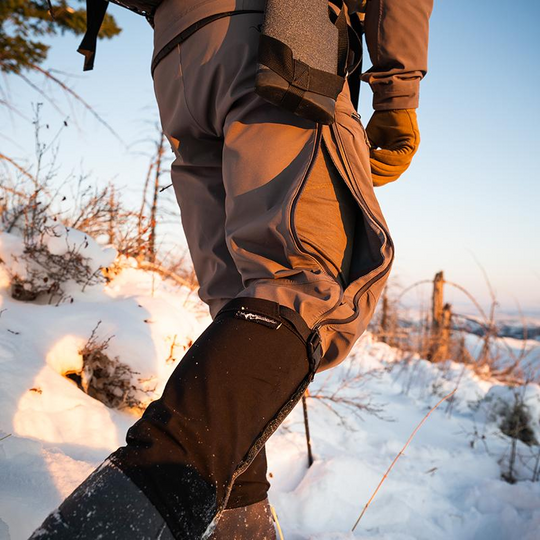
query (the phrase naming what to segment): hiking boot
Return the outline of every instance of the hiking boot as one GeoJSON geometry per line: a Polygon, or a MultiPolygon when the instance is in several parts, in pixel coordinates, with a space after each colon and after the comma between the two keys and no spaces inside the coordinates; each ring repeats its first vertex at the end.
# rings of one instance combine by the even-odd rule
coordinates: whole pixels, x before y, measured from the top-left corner
{"type": "Polygon", "coordinates": [[[247,506],[224,510],[212,534],[208,540],[276,540],[277,538],[273,519],[268,499],[247,506]]]}

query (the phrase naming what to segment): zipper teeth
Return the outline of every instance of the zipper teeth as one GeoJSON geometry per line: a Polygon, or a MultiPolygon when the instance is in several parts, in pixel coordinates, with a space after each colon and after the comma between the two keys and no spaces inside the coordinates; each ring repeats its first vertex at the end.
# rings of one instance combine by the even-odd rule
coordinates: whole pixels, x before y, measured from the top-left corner
{"type": "MultiPolygon", "coordinates": [[[[322,327],[334,324],[346,324],[355,320],[359,315],[359,311],[356,311],[353,315],[347,318],[343,319],[329,319],[325,321],[321,321],[316,324],[313,329],[315,331],[319,331],[322,327]]],[[[370,280],[355,294],[354,299],[355,303],[358,298],[364,294],[369,287],[381,279],[387,274],[389,273],[391,266],[387,265],[383,271],[375,276],[370,280]]]]}
{"type": "MultiPolygon", "coordinates": [[[[357,194],[363,205],[363,207],[367,212],[371,218],[374,223],[385,233],[385,239],[390,240],[382,224],[380,223],[367,204],[360,190],[359,190],[354,183],[353,186],[357,194]]],[[[340,148],[341,149],[346,161],[348,169],[349,169],[352,177],[354,177],[351,166],[346,153],[344,152],[342,139],[338,129],[333,125],[333,130],[336,134],[340,148]]],[[[391,244],[391,241],[388,242],[391,244]]]]}
{"type": "Polygon", "coordinates": [[[297,388],[293,393],[288,401],[281,407],[273,418],[269,422],[263,430],[260,436],[254,442],[252,446],[248,451],[247,458],[241,462],[235,470],[232,475],[225,494],[224,499],[214,519],[220,516],[227,504],[235,481],[242,473],[246,471],[253,461],[254,457],[253,455],[255,447],[259,446],[259,450],[265,444],[268,439],[277,429],[283,420],[292,410],[296,405],[313,379],[315,374],[311,369],[306,377],[302,380],[297,388]]]}
{"type": "MultiPolygon", "coordinates": [[[[351,185],[361,203],[363,209],[384,234],[385,238],[392,250],[392,256],[389,262],[380,273],[376,275],[360,288],[354,296],[354,303],[361,296],[375,283],[384,277],[390,270],[393,257],[393,244],[390,237],[386,233],[385,229],[373,213],[367,204],[361,192],[357,187],[355,183],[351,181],[351,185]]],[[[313,330],[317,331],[324,326],[335,324],[345,324],[353,321],[360,315],[357,310],[352,316],[344,319],[332,319],[324,320],[324,315],[316,321],[313,330]]],[[[335,133],[337,142],[345,161],[351,177],[354,177],[346,152],[344,151],[343,144],[338,128],[334,125],[331,126],[334,133],[335,133]]],[[[353,112],[351,116],[358,120],[353,112]]],[[[384,245],[384,242],[381,246],[381,252],[384,245]]],[[[355,114],[359,117],[358,113],[355,114]]]]}

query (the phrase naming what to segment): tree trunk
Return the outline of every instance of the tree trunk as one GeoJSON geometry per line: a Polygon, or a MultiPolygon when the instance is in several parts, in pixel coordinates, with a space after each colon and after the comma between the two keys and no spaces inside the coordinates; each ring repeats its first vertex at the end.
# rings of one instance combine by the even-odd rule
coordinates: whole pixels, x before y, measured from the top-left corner
{"type": "Polygon", "coordinates": [[[389,319],[388,308],[389,310],[388,302],[388,298],[386,293],[386,289],[385,289],[382,300],[382,309],[380,325],[380,340],[385,343],[389,343],[389,319]]]}
{"type": "Polygon", "coordinates": [[[444,274],[442,270],[435,275],[433,286],[432,309],[432,333],[437,333],[442,326],[443,320],[444,292],[444,274]]]}
{"type": "Polygon", "coordinates": [[[149,248],[149,258],[150,262],[155,263],[156,255],[156,238],[157,212],[159,191],[159,182],[161,171],[161,164],[164,148],[164,134],[161,132],[160,141],[157,150],[154,185],[153,196],[150,217],[149,248]]]}

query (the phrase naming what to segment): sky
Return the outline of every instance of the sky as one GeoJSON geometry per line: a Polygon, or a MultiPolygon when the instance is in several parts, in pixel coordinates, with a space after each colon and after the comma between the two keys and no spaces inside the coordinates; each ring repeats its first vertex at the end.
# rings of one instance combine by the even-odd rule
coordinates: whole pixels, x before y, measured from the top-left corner
{"type": "MultiPolygon", "coordinates": [[[[430,28],[429,73],[422,83],[418,114],[422,142],[409,170],[395,183],[376,190],[396,245],[396,260],[393,272],[393,283],[405,286],[431,277],[442,269],[448,279],[465,287],[485,306],[490,300],[484,274],[488,275],[502,309],[509,312],[519,308],[540,315],[540,216],[540,180],[537,167],[540,144],[540,117],[538,56],[540,52],[540,3],[535,0],[516,0],[510,3],[499,0],[436,0],[430,28]]],[[[82,73],[82,57],[75,52],[80,39],[67,35],[50,40],[52,47],[45,67],[60,70],[59,77],[70,84],[119,135],[123,142],[119,142],[98,120],[51,85],[46,85],[61,113],[45,100],[40,116],[50,128],[46,135],[52,136],[68,116],[68,125],[60,136],[59,180],[82,169],[97,183],[115,182],[127,197],[137,198],[142,189],[152,140],[156,139],[159,117],[155,103],[149,65],[152,53],[152,30],[144,19],[112,4],[110,9],[124,31],[114,40],[100,42],[94,72],[82,73]]],[[[0,78],[0,85],[25,118],[0,110],[0,151],[22,162],[31,158],[33,147],[32,106],[43,99],[22,80],[12,76],[0,78]]],[[[359,111],[366,125],[371,113],[371,90],[363,84],[359,111]]],[[[460,292],[447,298],[465,312],[473,310],[460,292]]],[[[409,293],[411,303],[429,297],[429,286],[409,293]]],[[[32,77],[33,81],[43,86],[43,79],[32,77]]]]}

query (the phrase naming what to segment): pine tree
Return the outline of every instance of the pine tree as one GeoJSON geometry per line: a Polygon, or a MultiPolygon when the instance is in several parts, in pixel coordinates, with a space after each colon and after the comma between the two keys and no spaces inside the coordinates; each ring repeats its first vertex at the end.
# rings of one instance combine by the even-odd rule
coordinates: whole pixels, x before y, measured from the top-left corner
{"type": "MultiPolygon", "coordinates": [[[[85,32],[86,24],[86,10],[82,8],[73,9],[68,0],[52,0],[52,17],[51,14],[51,3],[46,0],[0,0],[0,72],[18,74],[24,71],[32,71],[47,58],[49,46],[41,40],[45,37],[70,32],[80,36],[85,32]]],[[[107,14],[98,37],[103,38],[111,38],[119,34],[121,30],[112,16],[107,14]]]]}

